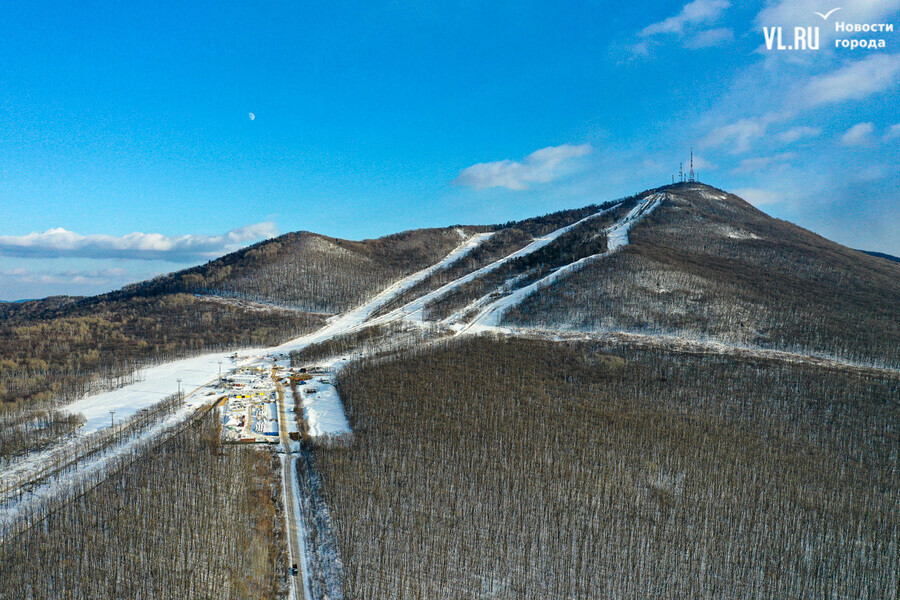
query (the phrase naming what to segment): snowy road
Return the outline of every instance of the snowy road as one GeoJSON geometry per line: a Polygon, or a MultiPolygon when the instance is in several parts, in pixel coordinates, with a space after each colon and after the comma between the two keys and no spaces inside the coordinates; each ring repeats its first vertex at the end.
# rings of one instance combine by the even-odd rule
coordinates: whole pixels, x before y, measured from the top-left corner
{"type": "Polygon", "coordinates": [[[299,509],[299,485],[297,479],[297,460],[294,454],[295,442],[290,439],[290,431],[288,416],[295,414],[286,410],[284,388],[277,382],[277,397],[279,413],[279,434],[283,453],[281,457],[282,469],[282,487],[288,544],[290,571],[289,569],[290,600],[312,600],[309,583],[309,570],[306,558],[305,533],[299,509]],[[299,566],[296,575],[292,569],[295,564],[299,566]]]}

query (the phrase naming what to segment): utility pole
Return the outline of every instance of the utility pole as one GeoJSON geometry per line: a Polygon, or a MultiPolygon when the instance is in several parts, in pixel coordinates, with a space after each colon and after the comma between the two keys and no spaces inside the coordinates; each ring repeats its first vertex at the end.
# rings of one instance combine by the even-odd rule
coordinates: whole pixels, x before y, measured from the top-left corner
{"type": "Polygon", "coordinates": [[[109,412],[111,416],[111,427],[114,426],[114,418],[115,410],[110,410],[109,412]]]}
{"type": "Polygon", "coordinates": [[[181,383],[182,379],[178,378],[177,380],[178,388],[178,392],[179,398],[181,395],[181,383]]]}

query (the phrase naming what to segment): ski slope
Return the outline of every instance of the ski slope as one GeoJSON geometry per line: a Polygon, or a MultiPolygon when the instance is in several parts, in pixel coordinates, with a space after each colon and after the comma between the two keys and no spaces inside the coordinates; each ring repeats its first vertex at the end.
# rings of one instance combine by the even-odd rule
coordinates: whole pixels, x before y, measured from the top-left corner
{"type": "Polygon", "coordinates": [[[118,421],[125,419],[178,391],[178,380],[181,380],[180,388],[187,396],[194,390],[217,378],[220,368],[223,373],[253,361],[253,357],[246,357],[236,360],[232,358],[235,353],[215,353],[176,361],[140,370],[140,381],[111,391],[85,397],[64,407],[66,411],[75,414],[81,413],[86,418],[86,423],[78,432],[82,435],[88,435],[110,425],[111,419],[118,421]]]}
{"type": "Polygon", "coordinates": [[[494,232],[485,232],[471,237],[448,254],[445,258],[431,266],[406,277],[389,286],[362,305],[342,315],[318,331],[287,342],[270,350],[270,352],[283,353],[301,349],[313,344],[322,342],[338,335],[346,334],[359,329],[365,324],[370,324],[369,319],[374,312],[398,296],[435,272],[448,266],[470,252],[494,234],[494,232]]]}
{"type": "MultiPolygon", "coordinates": [[[[633,226],[660,205],[664,194],[652,194],[644,201],[637,204],[620,220],[607,229],[607,248],[605,252],[586,257],[560,267],[546,276],[492,302],[486,304],[466,327],[461,331],[476,332],[481,328],[498,326],[505,312],[517,305],[540,288],[545,287],[581,269],[589,263],[614,253],[629,243],[628,233],[633,226]]],[[[489,294],[477,302],[484,304],[489,294]]]]}
{"type": "Polygon", "coordinates": [[[628,233],[633,226],[657,208],[661,203],[666,194],[658,193],[651,195],[643,202],[636,205],[623,219],[612,226],[607,232],[607,250],[605,255],[611,254],[629,243],[628,233]]]}
{"type": "MultiPolygon", "coordinates": [[[[352,430],[346,418],[342,403],[332,379],[334,373],[338,370],[330,364],[325,367],[329,370],[325,377],[316,377],[301,386],[302,404],[303,415],[309,428],[308,432],[311,437],[318,438],[339,437],[352,434],[352,430]]],[[[341,361],[335,361],[339,368],[341,361]]]]}
{"type": "MultiPolygon", "coordinates": [[[[78,439],[94,434],[108,427],[114,422],[119,423],[178,391],[179,387],[185,395],[184,409],[178,411],[174,420],[166,418],[166,426],[188,417],[202,403],[208,401],[193,392],[235,368],[261,363],[265,357],[274,353],[284,354],[353,330],[361,326],[373,312],[396,296],[438,270],[444,268],[469,252],[494,233],[486,232],[469,237],[439,262],[396,282],[364,304],[340,317],[325,327],[309,335],[295,339],[275,348],[246,349],[237,353],[229,352],[211,353],[141,369],[136,382],[111,391],[90,395],[60,408],[66,412],[83,415],[87,422],[67,441],[41,452],[24,457],[3,470],[4,479],[8,481],[28,478],[30,473],[38,473],[50,455],[60,451],[63,446],[77,443],[78,439]]],[[[324,434],[337,435],[350,431],[336,392],[330,410],[324,411],[328,403],[322,403],[319,430],[324,434]]],[[[155,435],[160,431],[154,427],[144,433],[144,437],[155,435]]]]}
{"type": "Polygon", "coordinates": [[[507,263],[518,258],[532,253],[546,246],[564,234],[587,221],[597,218],[619,207],[620,203],[609,208],[601,210],[582,219],[572,224],[558,229],[545,236],[537,238],[523,248],[459,278],[398,308],[383,316],[372,320],[370,324],[376,324],[398,320],[417,321],[423,321],[423,310],[426,305],[457,289],[466,283],[493,271],[507,263]]]}

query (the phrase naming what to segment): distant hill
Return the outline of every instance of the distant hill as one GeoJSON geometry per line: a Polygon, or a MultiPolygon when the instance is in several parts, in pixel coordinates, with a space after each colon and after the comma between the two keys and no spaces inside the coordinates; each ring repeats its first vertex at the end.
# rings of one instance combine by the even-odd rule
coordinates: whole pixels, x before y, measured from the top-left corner
{"type": "Polygon", "coordinates": [[[900,257],[895,256],[885,253],[874,251],[859,250],[862,252],[869,255],[886,259],[895,262],[900,262],[900,257]]]}
{"type": "Polygon", "coordinates": [[[82,299],[84,297],[72,296],[51,296],[43,299],[23,300],[7,302],[0,300],[0,319],[7,319],[14,316],[19,317],[31,317],[45,314],[49,311],[53,311],[72,304],[82,299]]]}
{"type": "Polygon", "coordinates": [[[449,227],[440,229],[422,229],[395,234],[376,239],[353,241],[329,237],[305,231],[285,234],[227,255],[203,265],[124,288],[113,297],[136,295],[143,296],[182,292],[206,295],[217,295],[274,304],[316,313],[336,313],[352,308],[395,280],[436,262],[475,232],[486,230],[488,227],[449,227]]]}

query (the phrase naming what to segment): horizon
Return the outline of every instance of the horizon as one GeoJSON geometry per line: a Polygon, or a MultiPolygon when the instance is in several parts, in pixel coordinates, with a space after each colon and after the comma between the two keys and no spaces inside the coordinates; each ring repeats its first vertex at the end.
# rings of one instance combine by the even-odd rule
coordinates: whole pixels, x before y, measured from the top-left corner
{"type": "Polygon", "coordinates": [[[833,23],[892,23],[900,9],[895,0],[850,0],[828,18],[814,12],[833,8],[811,0],[771,0],[738,5],[727,0],[657,1],[637,12],[616,3],[425,7],[403,1],[386,6],[271,5],[247,9],[238,3],[73,6],[59,2],[16,6],[1,25],[4,86],[0,96],[1,207],[7,218],[0,230],[0,298],[6,300],[100,293],[199,264],[282,232],[304,230],[347,239],[366,239],[417,228],[507,221],[600,202],[666,184],[693,151],[698,180],[742,197],[761,210],[854,249],[900,255],[900,166],[894,158],[900,145],[900,54],[895,31],[861,36],[885,41],[881,48],[842,48],[833,23]],[[821,27],[821,49],[796,52],[768,50],[763,27],[821,27]]]}

